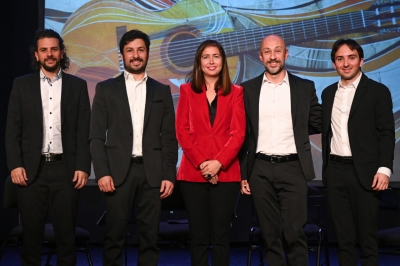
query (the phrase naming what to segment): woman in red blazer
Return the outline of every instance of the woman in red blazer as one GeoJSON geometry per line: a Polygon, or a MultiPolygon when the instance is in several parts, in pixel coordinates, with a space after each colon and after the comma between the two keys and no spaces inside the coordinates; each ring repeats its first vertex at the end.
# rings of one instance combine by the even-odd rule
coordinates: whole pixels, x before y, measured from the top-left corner
{"type": "Polygon", "coordinates": [[[179,180],[188,215],[191,241],[191,266],[208,266],[208,249],[211,243],[212,249],[212,265],[229,266],[229,241],[230,227],[237,197],[239,192],[241,179],[239,163],[237,155],[243,143],[246,125],[242,87],[231,84],[226,56],[222,47],[217,41],[207,40],[198,47],[195,58],[193,70],[188,76],[189,83],[181,85],[176,117],[176,126],[177,138],[183,152],[177,178],[179,180]]]}

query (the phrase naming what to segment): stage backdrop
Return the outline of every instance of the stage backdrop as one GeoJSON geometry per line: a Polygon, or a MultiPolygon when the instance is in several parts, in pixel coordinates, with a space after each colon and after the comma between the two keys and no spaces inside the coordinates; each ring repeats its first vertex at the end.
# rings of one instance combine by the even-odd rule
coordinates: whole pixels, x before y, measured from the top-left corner
{"type": "MultiPolygon", "coordinates": [[[[354,38],[362,45],[365,54],[363,70],[368,76],[388,86],[392,94],[394,115],[396,123],[396,145],[394,173],[390,181],[400,181],[400,129],[400,1],[394,0],[387,1],[323,0],[314,1],[304,0],[177,0],[134,0],[128,1],[46,0],[45,19],[45,28],[51,28],[59,32],[65,40],[71,62],[69,72],[87,80],[91,99],[93,99],[96,83],[117,75],[124,69],[119,56],[118,44],[121,36],[130,29],[139,29],[149,34],[151,39],[150,60],[147,69],[148,75],[171,86],[175,104],[179,98],[179,85],[185,82],[185,78],[192,66],[196,47],[205,39],[215,39],[222,43],[228,56],[230,73],[234,83],[239,84],[260,74],[264,69],[257,54],[261,40],[267,35],[273,33],[282,36],[288,45],[289,57],[285,67],[294,74],[314,81],[319,99],[323,89],[330,84],[338,81],[338,76],[332,65],[330,54],[332,44],[339,38],[354,38]]],[[[314,163],[317,175],[317,179],[321,179],[321,150],[320,135],[312,136],[314,163]]]]}

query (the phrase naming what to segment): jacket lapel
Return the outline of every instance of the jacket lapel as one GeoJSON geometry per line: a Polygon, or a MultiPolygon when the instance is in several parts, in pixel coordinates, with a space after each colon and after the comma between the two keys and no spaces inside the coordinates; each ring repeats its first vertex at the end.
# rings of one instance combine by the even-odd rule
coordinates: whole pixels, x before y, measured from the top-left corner
{"type": "Polygon", "coordinates": [[[367,80],[368,80],[367,76],[362,73],[362,76],[357,88],[356,89],[353,101],[351,107],[349,116],[349,120],[350,120],[362,98],[363,95],[367,88],[367,80]]]}
{"type": "Polygon", "coordinates": [[[68,102],[68,98],[70,93],[71,87],[71,83],[69,75],[63,72],[62,73],[62,78],[61,97],[61,111],[60,109],[61,117],[61,125],[63,125],[65,119],[65,115],[66,107],[68,102]]]}
{"type": "Polygon", "coordinates": [[[222,91],[220,90],[218,90],[217,109],[216,116],[214,121],[213,128],[216,128],[224,116],[225,114],[232,97],[233,92],[232,92],[225,96],[222,95],[222,91]]]}
{"type": "Polygon", "coordinates": [[[290,98],[291,104],[291,108],[292,122],[293,128],[294,128],[296,120],[297,106],[298,99],[298,95],[299,89],[298,84],[296,80],[293,75],[292,75],[287,71],[289,83],[290,90],[290,94],[291,100],[290,98]]]}
{"type": "Polygon", "coordinates": [[[123,112],[128,119],[130,127],[132,128],[132,115],[131,117],[129,102],[126,87],[124,73],[121,74],[121,75],[117,77],[116,82],[117,80],[117,85],[116,87],[117,93],[121,100],[120,99],[122,110],[123,112]]]}
{"type": "Polygon", "coordinates": [[[253,87],[247,90],[246,92],[249,96],[248,95],[249,100],[250,118],[252,121],[253,130],[254,138],[257,142],[258,138],[259,118],[259,107],[260,95],[263,77],[265,73],[262,73],[259,77],[254,80],[253,87]]]}
{"type": "Polygon", "coordinates": [[[148,76],[146,83],[146,101],[145,106],[144,121],[143,128],[145,128],[147,124],[152,106],[154,93],[154,84],[150,78],[148,76]]]}
{"type": "MultiPolygon", "coordinates": [[[[203,114],[203,118],[205,122],[205,124],[209,126],[210,130],[211,128],[211,126],[209,112],[208,101],[207,99],[205,86],[204,85],[203,90],[201,93],[197,93],[192,90],[191,89],[191,94],[196,101],[199,107],[199,109],[203,110],[203,112],[200,112],[203,114]]],[[[220,100],[218,97],[217,108],[217,114],[218,116],[219,100],[220,100]]],[[[215,122],[214,120],[214,124],[215,126],[215,122]]]]}
{"type": "MultiPolygon", "coordinates": [[[[327,96],[325,98],[323,104],[323,110],[327,112],[324,112],[323,114],[323,118],[324,128],[328,131],[329,127],[330,129],[331,118],[334,100],[337,89],[337,82],[326,89],[327,96]]],[[[326,134],[327,132],[322,132],[326,134]]]]}
{"type": "MultiPolygon", "coordinates": [[[[40,86],[41,81],[39,71],[37,71],[33,77],[32,81],[30,84],[30,85],[32,88],[32,101],[34,102],[35,106],[36,113],[34,114],[39,121],[38,120],[39,123],[37,124],[43,125],[43,112],[41,94],[41,84],[40,86]]],[[[43,127],[40,128],[43,129],[43,127]]]]}

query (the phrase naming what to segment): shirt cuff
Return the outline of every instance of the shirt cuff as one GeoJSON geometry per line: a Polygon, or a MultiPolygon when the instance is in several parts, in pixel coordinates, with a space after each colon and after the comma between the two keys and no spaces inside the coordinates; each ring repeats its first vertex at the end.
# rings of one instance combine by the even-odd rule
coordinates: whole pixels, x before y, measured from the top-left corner
{"type": "Polygon", "coordinates": [[[378,171],[377,172],[377,173],[381,173],[387,175],[389,178],[389,180],[392,173],[390,169],[386,167],[379,167],[378,171]]]}

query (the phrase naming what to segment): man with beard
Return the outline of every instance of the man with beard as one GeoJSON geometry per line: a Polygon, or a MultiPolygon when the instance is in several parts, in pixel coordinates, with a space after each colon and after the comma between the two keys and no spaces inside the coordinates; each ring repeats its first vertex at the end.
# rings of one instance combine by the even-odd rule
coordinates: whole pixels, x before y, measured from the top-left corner
{"type": "Polygon", "coordinates": [[[12,182],[18,185],[19,210],[23,229],[23,246],[21,256],[21,265],[41,265],[42,248],[41,250],[43,234],[47,213],[49,209],[55,233],[57,246],[57,265],[76,265],[75,243],[75,229],[77,213],[79,190],[86,184],[90,170],[89,133],[90,105],[86,81],[63,72],[69,65],[69,60],[66,54],[64,42],[58,33],[49,29],[38,31],[35,37],[33,47],[33,65],[35,73],[20,77],[15,79],[12,90],[9,103],[5,139],[8,163],[11,173],[12,182]]]}
{"type": "Polygon", "coordinates": [[[293,75],[284,69],[284,64],[289,55],[284,41],[280,36],[270,35],[263,39],[260,47],[259,56],[265,67],[265,72],[261,75],[243,83],[247,121],[246,140],[241,152],[241,168],[242,174],[241,191],[245,194],[251,194],[263,237],[266,242],[266,248],[265,257],[268,265],[286,265],[284,247],[286,247],[287,265],[308,266],[308,255],[307,240],[303,230],[307,220],[307,181],[315,178],[312,160],[309,133],[316,133],[320,131],[321,110],[313,82],[293,75]]]}
{"type": "Polygon", "coordinates": [[[149,77],[145,71],[148,60],[150,43],[148,35],[138,30],[131,30],[123,35],[119,44],[121,56],[124,63],[124,72],[119,76],[97,84],[95,97],[93,102],[90,137],[90,147],[93,158],[93,164],[99,188],[106,196],[106,218],[105,244],[103,258],[103,265],[122,265],[122,251],[125,241],[126,230],[132,207],[135,211],[139,242],[138,265],[154,266],[158,264],[159,252],[157,246],[158,231],[161,206],[161,199],[168,197],[173,191],[176,174],[176,168],[178,148],[175,132],[175,119],[173,102],[169,86],[160,83],[149,77]]]}

